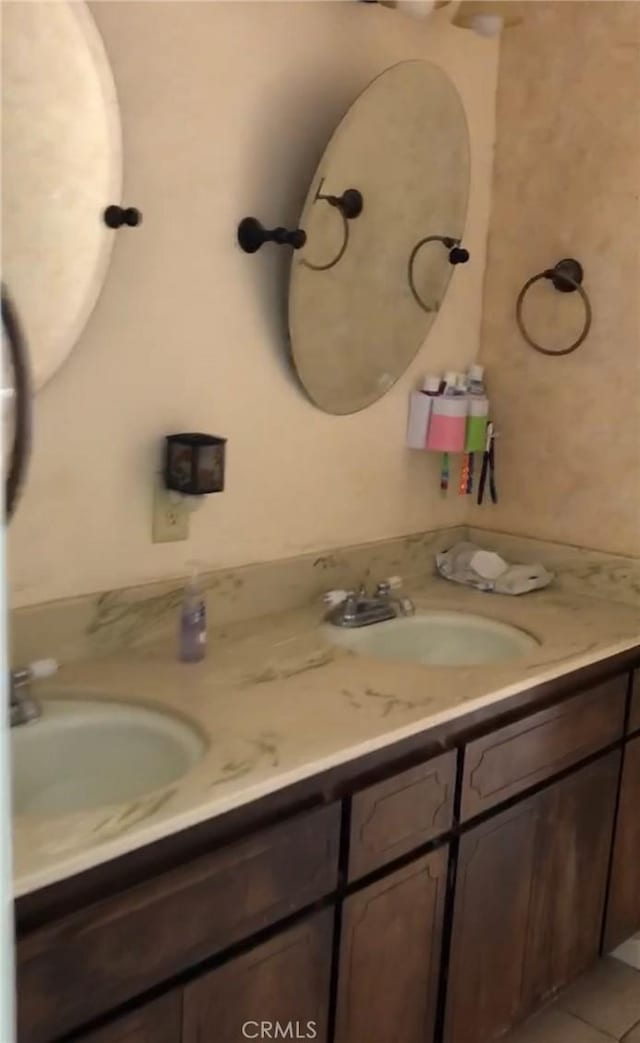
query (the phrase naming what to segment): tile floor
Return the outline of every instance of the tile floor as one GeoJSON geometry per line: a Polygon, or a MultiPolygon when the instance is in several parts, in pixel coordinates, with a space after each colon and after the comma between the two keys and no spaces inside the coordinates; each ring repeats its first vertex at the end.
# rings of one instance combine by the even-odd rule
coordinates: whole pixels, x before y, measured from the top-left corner
{"type": "Polygon", "coordinates": [[[607,958],[566,990],[549,1006],[507,1037],[503,1043],[611,1043],[616,1040],[625,1043],[640,1043],[640,972],[612,958],[607,958]]]}

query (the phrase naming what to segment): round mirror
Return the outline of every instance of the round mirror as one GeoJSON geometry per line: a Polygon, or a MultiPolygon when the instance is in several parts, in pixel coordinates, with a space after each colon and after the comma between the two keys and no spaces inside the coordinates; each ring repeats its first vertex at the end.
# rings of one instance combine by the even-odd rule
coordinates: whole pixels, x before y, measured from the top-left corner
{"type": "Polygon", "coordinates": [[[308,193],[299,226],[307,232],[305,246],[293,254],[289,294],[289,323],[293,361],[302,383],[313,402],[328,413],[345,414],[361,410],[382,396],[400,377],[420,349],[440,307],[459,254],[440,239],[461,240],[465,220],[469,180],[469,136],[462,102],[454,85],[440,68],[426,61],[408,61],[392,67],[374,80],[348,111],[328,144],[308,193]],[[349,218],[325,196],[341,197],[350,188],[362,193],[362,213],[349,218]],[[419,246],[420,240],[437,237],[419,246]]]}
{"type": "Polygon", "coordinates": [[[84,3],[41,0],[2,3],[2,275],[20,318],[31,357],[33,387],[38,388],[58,369],[73,348],[91,312],[104,280],[115,233],[105,226],[102,215],[106,205],[121,202],[121,140],[117,101],[110,67],[97,29],[84,3]]]}

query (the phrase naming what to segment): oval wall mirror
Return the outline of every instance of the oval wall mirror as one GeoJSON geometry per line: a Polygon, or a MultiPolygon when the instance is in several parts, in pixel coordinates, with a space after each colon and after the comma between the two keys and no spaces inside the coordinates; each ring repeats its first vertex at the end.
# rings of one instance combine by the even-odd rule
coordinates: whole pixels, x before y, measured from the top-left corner
{"type": "Polygon", "coordinates": [[[2,12],[2,274],[21,321],[30,355],[33,387],[41,387],[66,360],[89,317],[105,279],[114,233],[102,221],[105,206],[120,202],[122,154],[119,114],[113,78],[101,38],[85,3],[43,0],[4,0],[2,12]]]}
{"type": "Polygon", "coordinates": [[[311,400],[328,413],[343,414],[359,411],[380,398],[404,372],[421,347],[441,305],[453,270],[449,249],[440,241],[427,242],[415,253],[412,270],[415,295],[410,286],[409,263],[417,243],[430,236],[461,240],[467,208],[470,159],[469,137],[464,109],[458,91],[442,69],[427,61],[407,61],[384,71],[355,101],[332,136],[312,182],[299,224],[307,233],[305,246],[293,254],[289,290],[289,323],[292,357],[300,379],[311,400]],[[336,257],[344,245],[344,224],[339,213],[319,195],[341,196],[349,188],[359,189],[363,199],[362,214],[349,222],[349,241],[337,264],[323,269],[328,259],[336,257]]]}

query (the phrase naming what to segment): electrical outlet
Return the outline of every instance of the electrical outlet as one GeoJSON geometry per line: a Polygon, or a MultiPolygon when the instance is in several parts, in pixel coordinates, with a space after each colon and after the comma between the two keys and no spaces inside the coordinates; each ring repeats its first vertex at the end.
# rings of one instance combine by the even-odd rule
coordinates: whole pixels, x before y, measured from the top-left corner
{"type": "Polygon", "coordinates": [[[152,527],[152,542],[157,543],[187,540],[189,535],[189,518],[190,512],[182,499],[175,498],[163,487],[157,484],[154,491],[152,527]]]}

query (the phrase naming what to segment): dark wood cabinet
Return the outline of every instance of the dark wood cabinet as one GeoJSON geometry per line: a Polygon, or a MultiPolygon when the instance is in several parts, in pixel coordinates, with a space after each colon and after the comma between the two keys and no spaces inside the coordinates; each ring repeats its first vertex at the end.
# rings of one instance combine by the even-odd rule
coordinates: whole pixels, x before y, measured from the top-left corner
{"type": "Polygon", "coordinates": [[[314,1039],[321,1043],[327,1043],[327,1027],[334,910],[326,910],[308,918],[187,985],[184,990],[184,1018],[182,1043],[243,1043],[247,1039],[314,1039]]]}
{"type": "Polygon", "coordinates": [[[626,747],[616,827],[604,940],[604,951],[610,951],[632,936],[640,929],[640,736],[629,742],[626,747]]]}
{"type": "Polygon", "coordinates": [[[460,847],[448,987],[445,1038],[448,1043],[491,1043],[559,988],[573,979],[597,957],[605,898],[620,754],[615,751],[470,830],[461,840],[460,847]]]}
{"type": "Polygon", "coordinates": [[[436,1043],[487,1043],[492,1043],[584,970],[598,956],[603,926],[605,949],[610,950],[640,929],[640,693],[638,682],[629,707],[629,731],[623,735],[629,678],[622,674],[553,703],[529,701],[521,716],[501,714],[499,727],[481,734],[477,721],[456,733],[457,748],[431,742],[420,753],[390,761],[389,776],[380,779],[380,766],[352,769],[347,779],[304,781],[309,790],[267,812],[253,810],[247,828],[200,837],[185,848],[178,837],[163,864],[150,857],[125,880],[106,865],[107,892],[93,882],[77,896],[73,880],[17,918],[18,1043],[49,1043],[72,1036],[80,1043],[241,1043],[250,1038],[316,1039],[319,1043],[436,1043]]]}
{"type": "Polygon", "coordinates": [[[388,875],[347,898],[344,904],[340,955],[336,1039],[338,1043],[432,1043],[441,953],[442,926],[447,875],[447,848],[442,848],[388,875]]]}
{"type": "Polygon", "coordinates": [[[182,1031],[181,1019],[182,1011],[182,990],[176,990],[155,1001],[141,1007],[132,1013],[115,1019],[107,1025],[97,1030],[81,1036],[76,1043],[181,1043],[182,1031]]]}
{"type": "Polygon", "coordinates": [[[103,1014],[123,1002],[239,942],[333,891],[336,887],[340,815],[339,805],[333,804],[293,818],[228,846],[31,932],[17,945],[18,1015],[20,1043],[44,1043],[103,1014]]]}
{"type": "Polygon", "coordinates": [[[636,670],[633,676],[629,723],[629,732],[635,732],[640,730],[640,671],[636,670]]]}

